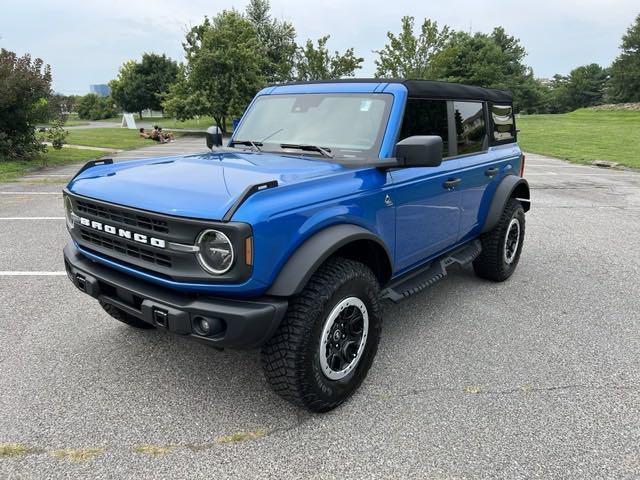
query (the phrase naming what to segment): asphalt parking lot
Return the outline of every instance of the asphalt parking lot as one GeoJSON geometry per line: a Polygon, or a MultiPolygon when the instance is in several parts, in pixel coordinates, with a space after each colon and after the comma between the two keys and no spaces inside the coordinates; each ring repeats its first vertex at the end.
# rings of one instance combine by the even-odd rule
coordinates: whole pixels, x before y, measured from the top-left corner
{"type": "Polygon", "coordinates": [[[387,310],[380,351],[367,380],[349,403],[325,415],[313,415],[297,410],[271,393],[261,373],[258,352],[219,351],[158,331],[139,331],[123,326],[103,313],[95,301],[77,291],[64,275],[61,251],[67,239],[60,190],[72,168],[0,187],[0,447],[20,442],[29,449],[0,457],[1,478],[474,478],[639,478],[640,464],[640,174],[576,165],[528,154],[526,175],[533,189],[523,257],[515,275],[505,284],[493,284],[477,279],[470,270],[459,270],[427,291],[387,310]]]}

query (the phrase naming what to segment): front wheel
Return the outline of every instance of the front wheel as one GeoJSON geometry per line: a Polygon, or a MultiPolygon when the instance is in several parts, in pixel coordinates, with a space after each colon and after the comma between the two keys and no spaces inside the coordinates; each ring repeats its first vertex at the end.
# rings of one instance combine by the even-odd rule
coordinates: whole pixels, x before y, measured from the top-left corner
{"type": "Polygon", "coordinates": [[[358,262],[341,258],[333,258],[326,263],[314,274],[301,294],[292,300],[286,315],[276,333],[262,349],[262,361],[265,375],[274,391],[286,400],[315,412],[323,412],[335,408],[351,396],[365,378],[376,354],[382,325],[378,281],[369,268],[358,262]]]}
{"type": "Polygon", "coordinates": [[[475,272],[479,277],[495,281],[504,281],[512,275],[519,261],[524,241],[525,227],[525,215],[524,210],[520,202],[512,198],[508,202],[497,225],[481,237],[482,247],[482,253],[474,260],[473,265],[475,272]]]}

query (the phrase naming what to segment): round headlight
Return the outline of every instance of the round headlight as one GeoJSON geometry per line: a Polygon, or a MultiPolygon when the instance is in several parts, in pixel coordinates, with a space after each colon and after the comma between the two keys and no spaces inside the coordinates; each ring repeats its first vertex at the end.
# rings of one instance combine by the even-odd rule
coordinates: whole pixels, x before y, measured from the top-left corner
{"type": "Polygon", "coordinates": [[[64,199],[64,203],[66,222],[69,229],[73,229],[74,225],[73,212],[73,206],[71,201],[69,197],[65,195],[64,199]]]}
{"type": "Polygon", "coordinates": [[[225,273],[232,267],[234,260],[234,251],[230,239],[223,233],[216,230],[205,230],[198,237],[196,244],[200,248],[197,256],[200,264],[206,271],[215,275],[221,275],[225,273]]]}

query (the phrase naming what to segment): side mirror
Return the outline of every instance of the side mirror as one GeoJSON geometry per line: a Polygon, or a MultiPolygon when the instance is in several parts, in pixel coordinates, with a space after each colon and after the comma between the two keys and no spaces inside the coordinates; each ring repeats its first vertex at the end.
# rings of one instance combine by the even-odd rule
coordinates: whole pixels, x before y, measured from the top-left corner
{"type": "Polygon", "coordinates": [[[220,129],[216,126],[212,126],[207,129],[206,134],[206,143],[208,148],[211,149],[222,146],[222,134],[220,129]]]}
{"type": "Polygon", "coordinates": [[[412,136],[402,140],[396,144],[396,153],[395,155],[404,167],[434,167],[439,166],[442,162],[443,141],[440,136],[412,136]]]}

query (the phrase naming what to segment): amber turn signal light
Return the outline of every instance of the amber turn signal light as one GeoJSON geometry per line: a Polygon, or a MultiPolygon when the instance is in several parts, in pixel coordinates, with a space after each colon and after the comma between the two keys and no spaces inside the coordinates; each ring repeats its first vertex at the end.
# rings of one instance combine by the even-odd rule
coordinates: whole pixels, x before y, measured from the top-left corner
{"type": "Polygon", "coordinates": [[[253,237],[247,237],[245,240],[245,259],[246,265],[252,266],[253,264],[253,237]]]}

